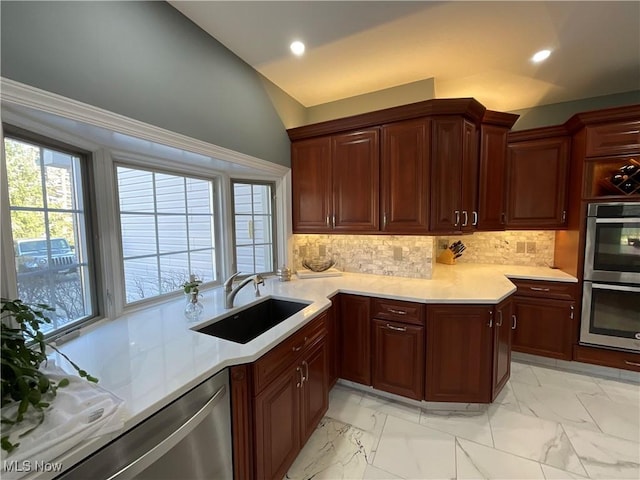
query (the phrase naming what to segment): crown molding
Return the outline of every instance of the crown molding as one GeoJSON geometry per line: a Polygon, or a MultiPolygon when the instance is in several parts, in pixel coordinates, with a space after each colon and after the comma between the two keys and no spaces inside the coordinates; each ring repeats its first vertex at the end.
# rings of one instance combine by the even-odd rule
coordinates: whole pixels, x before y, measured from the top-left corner
{"type": "Polygon", "coordinates": [[[69,119],[152,142],[214,158],[220,160],[254,169],[264,173],[281,177],[288,172],[289,168],[248,155],[168,130],[63,96],[27,85],[4,77],[0,77],[0,99],[3,104],[7,104],[30,108],[69,119]]]}

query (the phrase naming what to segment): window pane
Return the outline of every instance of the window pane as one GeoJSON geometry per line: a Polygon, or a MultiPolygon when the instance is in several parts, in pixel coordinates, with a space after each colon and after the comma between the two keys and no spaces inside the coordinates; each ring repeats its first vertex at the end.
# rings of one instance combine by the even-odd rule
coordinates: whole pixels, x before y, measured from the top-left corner
{"type": "Polygon", "coordinates": [[[121,227],[123,255],[126,258],[137,256],[155,254],[157,254],[155,228],[155,217],[152,215],[139,215],[121,214],[121,227]]]}
{"type": "Polygon", "coordinates": [[[154,212],[154,207],[153,173],[140,170],[135,170],[122,167],[117,167],[119,204],[121,212],[154,212]]]}
{"type": "Polygon", "coordinates": [[[87,319],[94,314],[92,299],[92,278],[90,274],[88,235],[86,230],[85,213],[82,209],[83,203],[82,181],[83,169],[80,156],[58,151],[37,143],[5,138],[8,189],[10,193],[10,212],[17,278],[17,289],[19,298],[26,303],[42,303],[51,306],[55,310],[48,315],[53,322],[42,329],[47,333],[87,319]],[[41,170],[41,159],[45,170],[41,170]]]}
{"type": "Polygon", "coordinates": [[[135,211],[145,210],[149,213],[133,215],[121,209],[120,217],[125,267],[125,286],[127,303],[180,290],[182,285],[192,273],[205,282],[217,281],[214,246],[213,191],[211,181],[157,172],[140,172],[126,167],[117,167],[118,176],[123,175],[124,181],[119,180],[117,185],[134,185],[131,179],[136,179],[135,185],[144,185],[149,189],[151,201],[139,205],[134,203],[130,190],[125,189],[119,205],[129,204],[135,211]]]}
{"type": "Polygon", "coordinates": [[[187,250],[187,233],[186,216],[171,215],[167,216],[160,215],[158,218],[158,231],[159,249],[160,253],[167,253],[187,250]]]}
{"type": "Polygon", "coordinates": [[[236,268],[244,273],[269,273],[274,271],[275,248],[272,229],[273,225],[273,198],[272,191],[274,185],[245,182],[233,182],[234,204],[234,220],[236,268]]]}
{"type": "Polygon", "coordinates": [[[127,303],[159,295],[159,277],[158,272],[157,257],[151,257],[124,261],[126,299],[127,303]]]}
{"type": "Polygon", "coordinates": [[[30,207],[43,208],[44,204],[43,199],[42,179],[40,163],[40,147],[35,145],[25,143],[14,139],[5,138],[5,153],[7,172],[7,176],[9,195],[9,202],[12,207],[30,207]]]}
{"type": "Polygon", "coordinates": [[[160,174],[155,174],[156,194],[157,211],[163,213],[185,213],[186,206],[185,203],[185,191],[184,178],[170,175],[160,174]]]}

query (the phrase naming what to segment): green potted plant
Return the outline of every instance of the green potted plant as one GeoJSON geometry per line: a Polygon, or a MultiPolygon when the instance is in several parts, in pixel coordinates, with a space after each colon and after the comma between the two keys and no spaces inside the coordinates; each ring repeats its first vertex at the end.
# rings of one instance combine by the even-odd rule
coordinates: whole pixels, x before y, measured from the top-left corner
{"type": "MultiPolygon", "coordinates": [[[[47,362],[46,350],[48,346],[67,359],[80,376],[91,382],[99,381],[70,360],[68,356],[52,345],[46,343],[41,327],[51,322],[44,312],[54,310],[46,304],[27,304],[19,300],[9,300],[2,297],[0,310],[1,328],[1,402],[2,416],[1,421],[3,425],[14,425],[20,423],[29,409],[35,410],[39,417],[38,424],[20,436],[29,434],[44,421],[46,411],[56,395],[57,389],[65,387],[70,382],[66,378],[56,383],[48,378],[39,367],[47,362]],[[18,404],[18,407],[13,414],[6,416],[7,407],[18,404]]],[[[18,447],[20,443],[11,443],[7,434],[1,437],[1,448],[9,453],[18,447]]]]}
{"type": "Polygon", "coordinates": [[[199,287],[202,282],[194,274],[190,274],[189,280],[181,285],[183,288],[188,300],[185,309],[185,315],[189,320],[193,321],[198,319],[204,308],[198,299],[199,295],[199,287]]]}

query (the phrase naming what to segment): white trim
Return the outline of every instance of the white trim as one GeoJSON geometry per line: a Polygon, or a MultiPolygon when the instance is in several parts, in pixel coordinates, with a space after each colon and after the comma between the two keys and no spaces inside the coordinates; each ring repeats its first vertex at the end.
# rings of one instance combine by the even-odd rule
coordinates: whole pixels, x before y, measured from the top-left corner
{"type": "Polygon", "coordinates": [[[26,85],[0,76],[0,99],[5,103],[31,108],[116,132],[226,161],[279,176],[285,175],[289,168],[248,155],[161,128],[112,112],[50,92],[26,85]]]}

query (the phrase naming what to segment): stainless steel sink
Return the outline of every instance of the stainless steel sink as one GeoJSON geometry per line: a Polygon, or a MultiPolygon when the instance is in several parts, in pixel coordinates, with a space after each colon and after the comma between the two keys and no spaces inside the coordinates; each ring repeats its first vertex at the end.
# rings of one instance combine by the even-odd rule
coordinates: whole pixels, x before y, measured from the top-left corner
{"type": "Polygon", "coordinates": [[[234,313],[196,331],[241,344],[245,344],[282,322],[309,305],[304,303],[272,298],[270,298],[262,302],[240,311],[234,313]]]}

